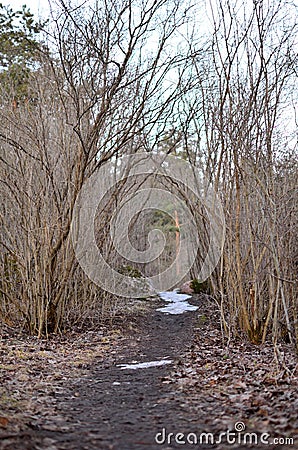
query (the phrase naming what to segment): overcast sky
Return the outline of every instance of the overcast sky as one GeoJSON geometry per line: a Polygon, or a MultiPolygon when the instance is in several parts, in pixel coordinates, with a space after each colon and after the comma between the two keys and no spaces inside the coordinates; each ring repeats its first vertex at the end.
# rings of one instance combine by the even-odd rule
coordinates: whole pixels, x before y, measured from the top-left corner
{"type": "Polygon", "coordinates": [[[30,9],[32,13],[38,17],[39,16],[43,16],[48,15],[49,9],[49,4],[48,0],[1,0],[0,2],[4,5],[10,5],[14,11],[15,10],[19,9],[25,4],[30,9]]]}

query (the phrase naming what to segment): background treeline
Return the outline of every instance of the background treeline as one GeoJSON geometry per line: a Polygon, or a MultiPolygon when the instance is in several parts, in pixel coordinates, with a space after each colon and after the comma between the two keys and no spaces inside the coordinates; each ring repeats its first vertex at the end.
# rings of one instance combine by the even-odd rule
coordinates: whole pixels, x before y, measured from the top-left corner
{"type": "MultiPolygon", "coordinates": [[[[97,0],[76,8],[61,3],[60,9],[52,12],[48,21],[38,23],[28,10],[16,11],[0,5],[0,90],[0,182],[1,186],[0,247],[0,320],[10,325],[17,325],[39,335],[112,316],[124,302],[91,283],[79,267],[72,249],[70,229],[75,201],[84,182],[103,164],[130,153],[159,151],[167,152],[201,166],[223,202],[226,220],[226,237],[222,259],[210,279],[212,295],[221,307],[223,329],[228,337],[244,332],[252,342],[261,343],[267,338],[288,340],[297,346],[298,331],[297,278],[298,256],[297,233],[297,93],[294,86],[297,81],[297,6],[285,1],[254,1],[242,4],[234,0],[212,1],[207,5],[208,27],[204,6],[173,0],[152,0],[144,2],[135,0],[97,0]]],[[[134,246],[145,249],[149,223],[163,230],[167,239],[165,253],[158,262],[158,267],[165,267],[176,255],[177,222],[156,212],[150,217],[144,211],[132,225],[134,246]]],[[[142,184],[141,179],[135,185],[123,186],[106,197],[98,216],[98,243],[116,267],[121,264],[109,242],[109,224],[117,202],[142,184]]],[[[200,205],[193,208],[201,240],[208,246],[208,227],[200,205]]],[[[139,269],[149,276],[153,269],[140,265],[139,269]]],[[[176,194],[184,198],[186,193],[176,187],[176,194]]],[[[188,277],[196,277],[195,266],[188,277]]]]}

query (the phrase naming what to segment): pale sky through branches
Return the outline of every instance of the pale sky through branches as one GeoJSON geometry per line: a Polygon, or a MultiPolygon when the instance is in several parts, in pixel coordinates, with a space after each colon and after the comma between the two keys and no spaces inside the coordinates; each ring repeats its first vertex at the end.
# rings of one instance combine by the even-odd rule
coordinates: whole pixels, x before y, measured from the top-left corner
{"type": "Polygon", "coordinates": [[[13,10],[21,9],[23,5],[26,5],[30,10],[37,17],[44,17],[48,15],[49,13],[49,4],[48,0],[1,0],[1,2],[4,6],[10,5],[13,10]]]}
{"type": "MultiPolygon", "coordinates": [[[[181,29],[179,34],[173,37],[171,43],[173,47],[180,45],[184,46],[187,41],[185,38],[191,36],[191,27],[193,26],[201,36],[211,34],[213,27],[219,25],[212,22],[214,18],[216,22],[220,22],[218,15],[218,10],[216,7],[216,0],[198,0],[193,2],[195,7],[192,11],[192,20],[189,24],[190,28],[190,32],[189,36],[187,27],[181,29]],[[211,16],[214,12],[214,17],[211,16]]],[[[51,10],[59,9],[59,0],[0,0],[3,5],[10,5],[13,10],[21,9],[24,3],[34,15],[36,19],[40,18],[45,19],[49,18],[51,10]]],[[[280,123],[282,127],[286,126],[289,131],[288,136],[288,145],[295,147],[297,140],[297,136],[295,132],[297,128],[297,95],[294,89],[292,93],[287,92],[288,97],[288,101],[283,113],[283,118],[280,123]]],[[[243,15],[243,5],[245,4],[249,13],[252,2],[239,4],[235,10],[236,16],[239,15],[239,21],[243,15]]],[[[272,42],[279,37],[275,30],[272,30],[272,42]]],[[[225,47],[223,43],[222,52],[223,57],[225,54],[225,47]]],[[[78,0],[78,3],[87,5],[83,0],[78,0]]],[[[284,29],[281,20],[280,32],[284,29]]],[[[152,39],[151,39],[149,48],[152,49],[152,39]]],[[[181,3],[187,3],[187,0],[181,0],[181,3]]],[[[293,45],[297,47],[297,42],[293,41],[293,45]]],[[[267,6],[271,2],[267,0],[267,6]]],[[[245,59],[241,62],[245,65],[245,59]]],[[[91,5],[94,2],[90,1],[91,5]]],[[[77,3],[75,0],[73,3],[77,3]]]]}

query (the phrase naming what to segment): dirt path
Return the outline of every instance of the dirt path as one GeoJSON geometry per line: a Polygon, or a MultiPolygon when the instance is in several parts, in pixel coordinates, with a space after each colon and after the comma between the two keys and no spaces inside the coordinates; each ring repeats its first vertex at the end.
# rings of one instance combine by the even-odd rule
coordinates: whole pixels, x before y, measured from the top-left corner
{"type": "MultiPolygon", "coordinates": [[[[191,298],[190,303],[198,306],[198,311],[174,315],[169,315],[156,311],[157,305],[149,307],[147,314],[140,317],[137,322],[137,329],[128,334],[107,351],[92,358],[88,364],[66,377],[65,366],[59,376],[58,362],[42,388],[37,385],[32,389],[34,406],[40,402],[40,408],[35,415],[30,415],[24,426],[14,433],[2,432],[0,419],[0,450],[124,450],[219,449],[270,449],[281,450],[298,448],[298,423],[297,419],[298,397],[297,389],[298,385],[296,360],[287,346],[282,350],[287,366],[278,369],[274,362],[275,356],[271,344],[259,347],[240,341],[229,347],[223,342],[215,304],[203,298],[191,298]],[[245,427],[245,431],[253,432],[247,439],[258,436],[258,442],[227,442],[227,435],[222,442],[219,438],[222,431],[229,430],[235,434],[235,422],[245,427]],[[163,360],[172,362],[161,366],[136,369],[122,369],[123,365],[163,360]],[[259,439],[265,434],[270,433],[270,441],[263,443],[259,439]],[[38,389],[47,394],[41,398],[37,396],[38,389]],[[202,435],[204,439],[196,444],[194,439],[202,435]],[[206,433],[213,433],[206,444],[206,433]],[[191,442],[181,443],[187,435],[191,442]],[[184,437],[175,438],[177,433],[183,433],[184,437]],[[273,444],[274,435],[280,439],[273,444]],[[292,437],[294,441],[284,441],[288,437],[292,437]],[[52,389],[48,388],[49,382],[53,384],[52,389]],[[212,444],[212,435],[217,441],[212,444]]],[[[47,366],[43,368],[43,378],[62,348],[68,358],[74,358],[85,345],[78,343],[76,349],[65,350],[65,346],[46,349],[47,366]]],[[[93,348],[102,348],[102,338],[99,344],[93,342],[93,348]]]]}
{"type": "Polygon", "coordinates": [[[64,449],[115,449],[119,450],[148,449],[161,448],[155,442],[155,434],[169,424],[177,423],[181,430],[187,426],[187,418],[181,411],[179,399],[168,384],[162,382],[171,369],[171,364],[157,367],[151,367],[140,369],[122,369],[118,366],[125,364],[165,360],[174,360],[186,350],[191,341],[191,333],[193,314],[188,312],[178,316],[169,315],[153,312],[142,325],[142,334],[139,338],[127,340],[125,347],[111,360],[94,368],[87,380],[74,388],[81,395],[71,401],[67,401],[61,406],[65,411],[72,409],[69,418],[76,425],[72,425],[73,432],[67,436],[61,436],[59,448],[64,449]]]}
{"type": "MultiPolygon", "coordinates": [[[[155,435],[169,425],[173,428],[173,423],[181,431],[187,427],[189,419],[180,406],[179,396],[167,382],[163,382],[183,354],[190,346],[192,339],[192,329],[195,316],[194,312],[187,312],[177,315],[166,314],[156,311],[156,305],[154,309],[150,308],[146,317],[141,317],[137,331],[123,340],[117,352],[94,364],[85,377],[64,384],[60,394],[56,392],[55,408],[57,415],[49,417],[44,420],[31,421],[30,430],[20,434],[21,439],[6,439],[6,445],[2,444],[1,449],[14,449],[19,448],[31,450],[46,449],[69,449],[74,450],[87,449],[106,450],[110,449],[123,450],[167,448],[155,442],[155,435]],[[121,365],[125,364],[150,362],[163,360],[173,362],[161,366],[139,369],[122,369],[121,365]]],[[[199,303],[193,299],[192,304],[199,303]]]]}

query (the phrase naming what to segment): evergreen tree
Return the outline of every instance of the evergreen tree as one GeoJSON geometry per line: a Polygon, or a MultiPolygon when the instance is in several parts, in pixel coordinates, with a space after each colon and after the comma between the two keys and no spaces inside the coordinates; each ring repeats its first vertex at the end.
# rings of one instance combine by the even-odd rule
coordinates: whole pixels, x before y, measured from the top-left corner
{"type": "Polygon", "coordinates": [[[2,98],[6,94],[15,104],[28,98],[28,79],[31,71],[38,67],[39,53],[41,46],[40,40],[38,40],[39,35],[45,23],[36,22],[33,15],[25,4],[21,10],[14,11],[10,6],[5,6],[0,2],[0,82],[2,98]]]}

